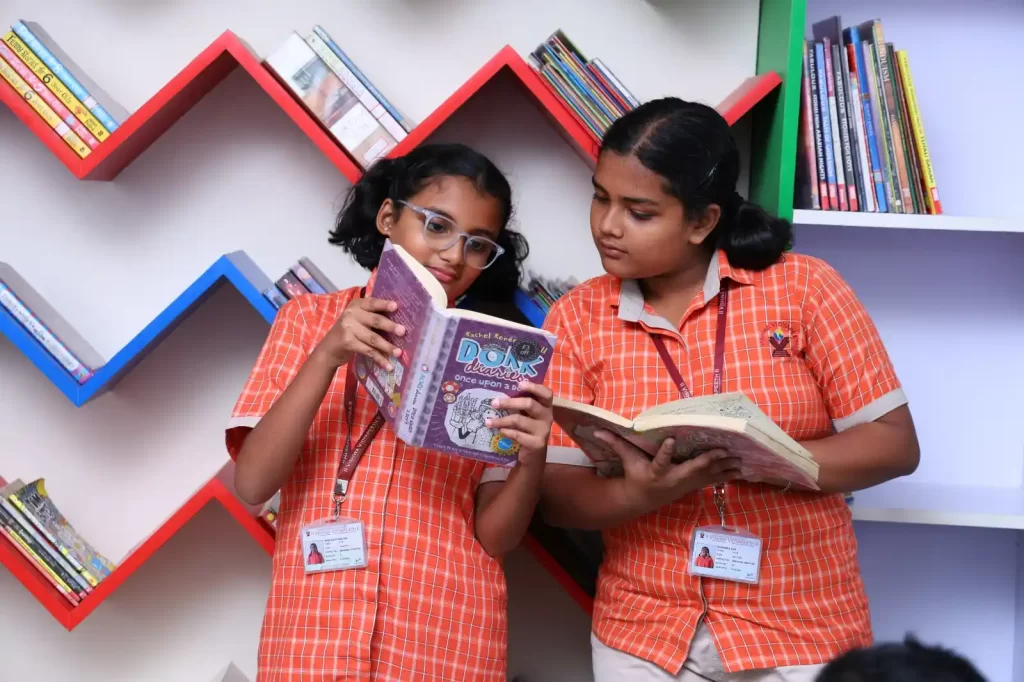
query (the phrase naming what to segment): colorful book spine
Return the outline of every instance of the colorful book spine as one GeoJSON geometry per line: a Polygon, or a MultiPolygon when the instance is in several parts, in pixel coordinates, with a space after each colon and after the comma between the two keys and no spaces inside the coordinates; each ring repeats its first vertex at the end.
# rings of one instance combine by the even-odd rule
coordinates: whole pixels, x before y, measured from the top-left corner
{"type": "Polygon", "coordinates": [[[57,76],[68,88],[96,117],[108,131],[114,132],[119,126],[110,113],[93,98],[86,89],[33,33],[28,28],[23,22],[19,21],[11,27],[14,31],[28,46],[57,76]]]}
{"type": "Polygon", "coordinates": [[[813,43],[805,40],[805,58],[810,86],[809,91],[813,125],[815,158],[817,170],[818,186],[818,194],[822,210],[833,210],[834,204],[829,199],[827,170],[825,163],[824,144],[820,106],[816,49],[813,43]]]}
{"type": "Polygon", "coordinates": [[[81,597],[86,596],[93,589],[80,573],[58,553],[57,549],[39,534],[35,528],[9,500],[0,499],[0,505],[32,539],[35,547],[42,551],[41,558],[56,570],[63,580],[81,597]]]}
{"type": "Polygon", "coordinates": [[[829,123],[831,130],[832,151],[835,169],[836,186],[839,210],[848,211],[845,167],[839,114],[836,96],[836,87],[832,60],[831,41],[825,39],[822,43],[822,49],[824,57],[825,77],[824,82],[827,88],[827,98],[829,114],[829,123]]]}
{"type": "Polygon", "coordinates": [[[398,141],[403,140],[409,134],[371,92],[363,84],[321,37],[315,34],[306,37],[306,41],[316,53],[392,136],[398,141]]]}
{"type": "Polygon", "coordinates": [[[880,91],[888,128],[889,143],[891,147],[894,192],[898,197],[897,205],[903,213],[912,213],[913,202],[910,191],[910,184],[896,98],[888,54],[881,21],[876,19],[873,24],[874,47],[878,65],[880,91]]]}
{"type": "Polygon", "coordinates": [[[871,42],[864,40],[863,46],[867,68],[873,117],[877,123],[876,132],[878,139],[882,175],[889,212],[896,213],[903,212],[898,204],[898,193],[894,192],[893,175],[894,160],[891,154],[891,149],[888,131],[888,120],[882,103],[880,77],[878,73],[876,56],[874,46],[871,42]]]}
{"type": "Polygon", "coordinates": [[[0,281],[0,305],[8,311],[49,353],[55,360],[65,368],[78,383],[83,383],[93,376],[93,371],[87,367],[71,353],[63,343],[34,314],[17,296],[7,285],[0,281]]]}
{"type": "Polygon", "coordinates": [[[280,309],[288,301],[288,297],[278,289],[276,285],[273,285],[261,293],[276,309],[280,309]]]}
{"type": "Polygon", "coordinates": [[[4,43],[0,43],[0,55],[14,70],[44,101],[64,122],[83,141],[93,150],[97,148],[100,143],[90,132],[71,112],[39,79],[32,70],[15,55],[4,43]]]}
{"type": "Polygon", "coordinates": [[[16,493],[10,493],[7,500],[20,512],[45,539],[52,546],[57,549],[74,570],[82,576],[89,586],[96,587],[100,582],[77,560],[66,546],[62,543],[36,518],[35,514],[22,503],[16,493]]]}
{"type": "Polygon", "coordinates": [[[98,141],[103,142],[109,137],[110,133],[88,109],[71,92],[56,76],[18,37],[12,30],[4,36],[3,40],[25,65],[29,67],[54,95],[60,99],[64,104],[95,137],[98,141]]]}
{"type": "Polygon", "coordinates": [[[325,294],[329,292],[322,286],[306,268],[300,264],[296,264],[291,268],[291,272],[295,275],[310,293],[319,294],[325,294]]]}
{"type": "Polygon", "coordinates": [[[868,137],[863,105],[863,98],[860,88],[860,80],[856,65],[856,60],[853,46],[847,43],[844,47],[849,70],[850,102],[857,130],[858,143],[857,147],[863,190],[864,208],[870,212],[877,212],[878,208],[869,152],[871,141],[868,137]]]}
{"type": "Polygon", "coordinates": [[[928,149],[923,123],[910,70],[909,59],[906,50],[897,50],[896,54],[910,118],[914,141],[917,150],[929,213],[938,215],[942,213],[942,208],[933,167],[928,149]]]}
{"type": "Polygon", "coordinates": [[[640,106],[639,102],[632,94],[600,59],[596,58],[590,62],[601,74],[633,108],[640,106]]]}
{"type": "Polygon", "coordinates": [[[66,571],[52,561],[41,544],[9,511],[9,507],[0,504],[0,525],[6,528],[9,538],[31,555],[33,562],[39,571],[44,572],[58,582],[60,589],[80,600],[86,594],[73,587],[75,581],[66,571]]]}
{"type": "Polygon", "coordinates": [[[815,147],[815,130],[811,102],[811,87],[807,49],[807,42],[805,39],[802,60],[801,99],[801,115],[799,127],[799,133],[806,172],[807,192],[805,196],[811,208],[818,211],[822,208],[820,203],[815,147]]]}
{"type": "Polygon", "coordinates": [[[836,172],[837,163],[835,159],[830,114],[824,50],[822,42],[815,42],[815,57],[818,76],[817,78],[820,116],[823,141],[826,174],[828,183],[828,194],[830,205],[833,210],[838,210],[840,206],[838,192],[836,172]]]}
{"type": "Polygon", "coordinates": [[[861,98],[862,111],[872,179],[874,185],[876,205],[878,212],[888,212],[888,208],[876,121],[872,104],[869,72],[867,68],[867,55],[864,42],[859,36],[859,26],[850,26],[845,33],[847,45],[852,49],[857,71],[858,86],[861,98]]]}
{"type": "Polygon", "coordinates": [[[6,60],[0,58],[0,74],[26,101],[40,116],[71,148],[80,158],[84,158],[90,154],[92,150],[85,143],[53,110],[21,77],[6,60]]]}
{"type": "Polygon", "coordinates": [[[415,125],[413,121],[401,114],[374,86],[371,82],[346,55],[321,26],[317,25],[313,29],[315,34],[320,37],[362,84],[391,115],[402,127],[406,132],[410,132],[415,125]]]}

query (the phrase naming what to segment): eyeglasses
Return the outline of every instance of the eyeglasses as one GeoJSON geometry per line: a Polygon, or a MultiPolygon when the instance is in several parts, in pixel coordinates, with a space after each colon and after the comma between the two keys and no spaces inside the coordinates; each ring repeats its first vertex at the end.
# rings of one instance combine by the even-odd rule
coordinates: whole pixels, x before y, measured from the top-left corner
{"type": "Polygon", "coordinates": [[[464,240],[463,249],[463,263],[476,269],[486,269],[496,261],[506,250],[493,241],[482,236],[470,235],[459,230],[456,224],[448,217],[410,203],[405,201],[396,202],[419,215],[424,219],[423,231],[425,242],[435,251],[446,251],[460,240],[464,240]]]}

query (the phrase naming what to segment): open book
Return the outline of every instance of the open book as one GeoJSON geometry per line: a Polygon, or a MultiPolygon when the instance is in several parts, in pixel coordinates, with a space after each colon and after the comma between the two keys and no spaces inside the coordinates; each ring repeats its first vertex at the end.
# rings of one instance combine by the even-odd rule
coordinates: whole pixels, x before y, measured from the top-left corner
{"type": "Polygon", "coordinates": [[[505,414],[491,407],[493,399],[518,394],[519,381],[542,383],[551,361],[556,338],[549,332],[472,311],[448,308],[448,297],[438,279],[400,247],[387,242],[380,261],[371,297],[398,302],[398,310],[389,317],[406,328],[404,337],[384,336],[403,351],[400,358],[392,358],[393,370],[389,373],[364,355],[355,357],[356,374],[398,436],[408,444],[508,466],[516,463],[519,445],[485,426],[485,421],[505,414]]]}
{"type": "Polygon", "coordinates": [[[554,398],[554,419],[596,465],[600,473],[611,476],[622,475],[621,462],[615,452],[593,435],[596,430],[612,431],[653,456],[667,437],[676,439],[673,461],[680,462],[711,449],[722,448],[741,458],[741,476],[744,480],[817,490],[818,466],[807,449],[800,445],[773,422],[744,393],[735,392],[673,401],[641,412],[633,421],[594,406],[554,398]]]}

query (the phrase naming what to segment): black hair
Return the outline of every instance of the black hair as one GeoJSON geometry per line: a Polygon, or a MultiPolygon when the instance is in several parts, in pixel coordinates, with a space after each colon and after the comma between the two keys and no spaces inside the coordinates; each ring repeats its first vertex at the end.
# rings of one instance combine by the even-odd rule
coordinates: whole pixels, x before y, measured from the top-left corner
{"type": "Polygon", "coordinates": [[[902,643],[885,643],[848,652],[828,664],[819,674],[816,682],[987,682],[971,662],[950,650],[941,647],[923,645],[909,634],[902,643]]]}
{"type": "Polygon", "coordinates": [[[386,198],[396,202],[395,213],[402,211],[399,201],[406,200],[420,191],[433,180],[444,176],[469,178],[479,191],[497,199],[501,207],[501,228],[496,241],[505,251],[491,266],[482,271],[467,293],[476,301],[511,301],[522,276],[521,265],[528,255],[528,243],[522,235],[507,226],[512,215],[512,193],[508,181],[498,168],[485,156],[467,146],[459,144],[428,144],[419,146],[400,158],[377,160],[350,190],[330,232],[329,243],[343,247],[361,267],[372,270],[379,262],[386,239],[376,228],[376,216],[386,198]]]}
{"type": "Polygon", "coordinates": [[[787,220],[771,216],[759,206],[743,199],[735,189],[740,170],[740,153],[726,121],[715,109],[706,105],[670,97],[646,102],[616,120],[604,135],[600,150],[635,156],[643,166],[664,178],[667,192],[682,202],[688,219],[696,219],[703,215],[709,205],[717,204],[722,212],[717,225],[705,241],[709,248],[723,248],[732,266],[756,270],[763,270],[778,261],[790,244],[792,237],[792,225],[787,220]]]}

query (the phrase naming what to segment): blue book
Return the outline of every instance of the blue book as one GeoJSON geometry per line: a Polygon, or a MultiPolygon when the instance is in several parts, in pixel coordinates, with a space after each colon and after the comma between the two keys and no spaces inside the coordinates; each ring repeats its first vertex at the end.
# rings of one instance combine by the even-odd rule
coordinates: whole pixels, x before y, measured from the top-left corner
{"type": "MultiPolygon", "coordinates": [[[[818,74],[818,93],[820,105],[821,125],[824,144],[826,174],[828,182],[830,205],[835,198],[832,193],[837,191],[837,177],[835,167],[834,149],[832,136],[831,121],[827,90],[827,79],[825,66],[824,47],[822,43],[815,42],[816,67],[818,74]]],[[[836,200],[835,207],[840,206],[836,200]]]]}
{"type": "Polygon", "coordinates": [[[11,28],[36,55],[107,129],[112,134],[120,125],[130,114],[87,77],[83,70],[72,60],[42,28],[38,23],[19,20],[11,28]]]}

